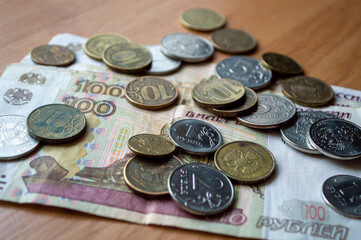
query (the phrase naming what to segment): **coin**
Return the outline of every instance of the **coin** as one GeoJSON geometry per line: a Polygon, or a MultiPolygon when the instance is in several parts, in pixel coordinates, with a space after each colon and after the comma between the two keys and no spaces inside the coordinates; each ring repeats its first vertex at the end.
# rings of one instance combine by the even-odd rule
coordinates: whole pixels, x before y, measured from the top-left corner
{"type": "Polygon", "coordinates": [[[328,104],[332,100],[334,96],[334,92],[330,85],[321,80],[314,78],[306,76],[295,76],[297,77],[290,78],[284,81],[282,85],[282,91],[285,96],[290,99],[297,104],[312,107],[322,106],[328,104]]]}
{"type": "Polygon", "coordinates": [[[128,141],[128,147],[134,152],[141,156],[147,157],[160,158],[170,155],[175,149],[175,147],[170,141],[163,137],[158,135],[150,134],[139,134],[131,137],[128,141]]]}
{"type": "Polygon", "coordinates": [[[154,75],[158,75],[167,74],[177,70],[181,65],[181,61],[173,59],[170,58],[164,55],[161,51],[161,46],[159,45],[150,45],[145,47],[151,52],[152,56],[152,61],[150,69],[144,72],[150,74],[154,75]]]}
{"type": "Polygon", "coordinates": [[[258,101],[257,110],[247,115],[237,117],[238,121],[249,127],[254,128],[265,129],[276,128],[288,123],[295,116],[296,112],[296,108],[293,102],[281,96],[272,94],[258,94],[258,101]]]}
{"type": "Polygon", "coordinates": [[[245,89],[243,85],[235,80],[222,78],[220,79],[215,76],[210,77],[203,80],[194,87],[192,91],[192,98],[198,105],[210,108],[217,107],[221,107],[229,105],[238,101],[245,95],[245,89]]]}
{"type": "Polygon", "coordinates": [[[188,212],[198,215],[210,215],[219,213],[224,211],[232,205],[234,198],[234,189],[230,180],[219,170],[211,166],[199,163],[190,163],[176,168],[170,175],[168,179],[168,186],[169,192],[173,200],[182,208],[188,212]]]}
{"type": "Polygon", "coordinates": [[[272,76],[272,72],[268,69],[264,68],[259,60],[254,58],[242,56],[237,56],[233,57],[227,58],[219,62],[216,66],[216,72],[218,77],[222,78],[226,78],[233,79],[241,83],[246,87],[256,90],[260,89],[267,86],[271,83],[272,76]]]}
{"type": "Polygon", "coordinates": [[[27,154],[34,150],[38,146],[39,142],[31,137],[28,133],[26,125],[26,117],[19,115],[10,114],[8,115],[1,115],[0,118],[0,160],[8,160],[18,158],[27,154]]]}
{"type": "Polygon", "coordinates": [[[224,28],[216,31],[212,32],[211,36],[211,40],[215,48],[226,53],[237,54],[248,52],[256,47],[257,43],[254,37],[248,33],[238,29],[224,28]]]}
{"type": "Polygon", "coordinates": [[[125,181],[128,185],[130,187],[137,192],[143,194],[150,196],[158,196],[165,195],[169,193],[167,185],[167,181],[169,176],[173,170],[177,167],[182,165],[181,160],[174,156],[166,158],[159,159],[156,161],[149,161],[149,159],[140,157],[141,156],[135,156],[127,162],[125,166],[123,171],[125,181]]]}
{"type": "Polygon", "coordinates": [[[38,140],[46,143],[55,144],[68,142],[77,138],[85,131],[86,127],[86,119],[84,115],[81,111],[74,107],[63,104],[48,104],[37,108],[30,113],[27,119],[27,126],[30,136],[38,140]]]}
{"type": "Polygon", "coordinates": [[[316,122],[312,124],[309,130],[308,138],[311,145],[323,154],[329,157],[341,160],[349,160],[359,158],[361,155],[361,130],[360,126],[348,121],[341,119],[324,119],[316,122]]]}
{"type": "Polygon", "coordinates": [[[88,56],[97,60],[102,60],[102,55],[104,50],[109,46],[116,43],[130,43],[129,39],[123,36],[116,34],[104,33],[106,34],[99,34],[92,37],[87,40],[84,45],[84,51],[88,56]]]}
{"type": "Polygon", "coordinates": [[[173,123],[170,127],[169,132],[170,137],[173,142],[178,146],[187,152],[199,155],[203,155],[211,153],[216,151],[223,143],[223,139],[221,133],[212,125],[206,122],[200,120],[194,119],[183,119],[173,123]]]}
{"type": "Polygon", "coordinates": [[[161,39],[161,49],[164,54],[169,57],[181,60],[188,62],[199,62],[204,61],[208,59],[212,56],[214,52],[214,48],[212,44],[206,39],[196,35],[187,33],[174,33],[167,35],[161,39]]]}
{"type": "Polygon", "coordinates": [[[178,91],[176,87],[169,81],[165,79],[157,77],[140,77],[129,82],[125,87],[125,95],[127,100],[132,104],[137,107],[150,110],[155,110],[167,107],[168,106],[175,102],[178,96],[178,91]]]}
{"type": "Polygon", "coordinates": [[[301,65],[291,58],[287,56],[277,53],[270,52],[262,54],[262,58],[264,66],[278,73],[285,74],[301,74],[303,71],[301,65]]]}
{"type": "Polygon", "coordinates": [[[31,58],[35,63],[43,65],[56,66],[65,66],[69,65],[75,61],[75,56],[74,52],[67,48],[59,45],[41,45],[32,50],[31,54],[31,58]]]}
{"type": "Polygon", "coordinates": [[[206,8],[192,8],[183,12],[180,17],[180,21],[183,26],[194,30],[203,31],[211,31],[217,29],[221,27],[225,24],[226,21],[224,16],[220,13],[214,10],[206,8]]]}

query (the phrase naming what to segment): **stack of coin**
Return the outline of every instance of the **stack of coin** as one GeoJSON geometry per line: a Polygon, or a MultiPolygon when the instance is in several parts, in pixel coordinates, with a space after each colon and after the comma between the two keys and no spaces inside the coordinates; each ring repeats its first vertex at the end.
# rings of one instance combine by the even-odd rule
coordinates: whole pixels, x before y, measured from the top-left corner
{"type": "Polygon", "coordinates": [[[193,30],[204,31],[211,31],[220,28],[224,25],[226,21],[224,16],[220,13],[214,10],[206,8],[192,8],[183,12],[180,17],[180,22],[183,26],[193,30]]]}

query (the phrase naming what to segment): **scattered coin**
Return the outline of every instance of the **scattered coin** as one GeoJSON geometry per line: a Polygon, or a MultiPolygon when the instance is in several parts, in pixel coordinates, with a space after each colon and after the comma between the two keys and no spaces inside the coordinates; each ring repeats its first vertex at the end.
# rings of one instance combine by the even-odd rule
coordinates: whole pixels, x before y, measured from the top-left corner
{"type": "Polygon", "coordinates": [[[141,156],[146,157],[161,158],[170,155],[175,149],[175,147],[170,141],[163,137],[158,135],[152,134],[139,134],[131,137],[128,141],[128,147],[134,152],[141,156]]]}
{"type": "Polygon", "coordinates": [[[66,66],[72,64],[75,60],[75,56],[74,52],[67,48],[59,45],[41,45],[32,50],[31,54],[31,58],[35,63],[43,65],[56,66],[66,66]]]}
{"type": "Polygon", "coordinates": [[[265,67],[270,69],[278,73],[285,74],[301,74],[303,71],[301,65],[291,58],[287,56],[277,53],[267,52],[269,53],[264,53],[262,56],[262,62],[265,67]]]}
{"type": "Polygon", "coordinates": [[[185,27],[186,27],[190,29],[201,31],[211,31],[220,28],[225,24],[226,20],[224,16],[220,13],[214,10],[205,8],[193,8],[187,10],[181,14],[180,19],[181,24],[185,27]]]}
{"type": "Polygon", "coordinates": [[[238,29],[224,28],[216,31],[212,32],[211,36],[211,40],[215,48],[226,53],[237,54],[248,52],[256,47],[257,43],[254,37],[248,33],[238,29]]]}
{"type": "Polygon", "coordinates": [[[152,56],[152,60],[151,67],[150,69],[145,71],[146,73],[154,75],[158,75],[167,74],[176,71],[181,65],[181,61],[167,57],[161,51],[161,46],[159,45],[150,45],[145,47],[151,52],[152,56]]]}

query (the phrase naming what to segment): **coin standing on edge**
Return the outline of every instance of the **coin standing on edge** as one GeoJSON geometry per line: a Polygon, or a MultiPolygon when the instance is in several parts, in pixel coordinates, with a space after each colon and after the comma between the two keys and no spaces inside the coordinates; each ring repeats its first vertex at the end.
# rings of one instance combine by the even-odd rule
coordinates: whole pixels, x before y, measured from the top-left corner
{"type": "Polygon", "coordinates": [[[301,65],[291,58],[287,56],[277,53],[267,52],[269,53],[264,53],[262,56],[262,62],[265,67],[270,69],[278,73],[285,74],[301,74],[303,71],[301,65]]]}
{"type": "Polygon", "coordinates": [[[32,50],[31,55],[31,57],[32,61],[36,63],[41,65],[56,66],[67,66],[71,64],[75,61],[75,55],[73,51],[66,47],[58,45],[52,45],[48,44],[50,45],[43,45],[39,46],[32,50]]]}
{"type": "Polygon", "coordinates": [[[151,52],[152,56],[152,61],[151,66],[149,70],[145,70],[145,74],[146,73],[154,75],[158,75],[167,74],[175,71],[179,69],[181,65],[181,61],[179,60],[173,59],[168,57],[162,53],[160,45],[150,45],[145,47],[151,52]]]}
{"type": "Polygon", "coordinates": [[[132,151],[141,156],[146,157],[160,158],[165,157],[173,153],[175,149],[175,147],[170,141],[163,137],[158,135],[152,134],[139,134],[132,136],[128,141],[128,146],[132,151]]]}
{"type": "Polygon", "coordinates": [[[180,17],[180,21],[183,26],[188,28],[191,29],[201,31],[211,31],[220,28],[225,24],[226,20],[224,16],[220,13],[214,10],[206,8],[192,8],[183,12],[180,17]]]}
{"type": "Polygon", "coordinates": [[[239,54],[251,51],[257,46],[257,42],[253,36],[246,32],[238,29],[223,28],[216,31],[212,32],[211,36],[211,40],[215,48],[221,51],[228,53],[235,54],[239,54]]]}

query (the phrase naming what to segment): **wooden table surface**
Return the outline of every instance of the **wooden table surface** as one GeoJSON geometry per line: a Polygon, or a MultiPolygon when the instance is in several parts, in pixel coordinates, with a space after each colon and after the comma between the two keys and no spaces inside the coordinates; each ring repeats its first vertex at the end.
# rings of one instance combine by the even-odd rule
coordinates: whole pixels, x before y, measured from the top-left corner
{"type": "MultiPolygon", "coordinates": [[[[260,59],[263,52],[270,51],[283,53],[292,57],[304,67],[306,75],[322,79],[330,84],[361,90],[361,0],[355,0],[231,0],[151,0],[113,0],[80,1],[72,0],[54,0],[50,1],[32,0],[0,0],[0,73],[9,64],[19,61],[36,46],[47,43],[57,33],[71,33],[85,37],[105,32],[121,33],[133,41],[145,45],[158,44],[164,35],[175,32],[191,32],[210,39],[210,34],[188,30],[179,24],[179,15],[185,10],[192,7],[207,7],[217,10],[225,15],[227,20],[227,27],[242,29],[251,33],[258,40],[258,49],[249,55],[260,59]]],[[[156,226],[147,226],[98,217],[69,210],[30,204],[23,205],[5,202],[0,202],[0,239],[169,239],[236,239],[230,237],[175,228],[156,226]]],[[[218,62],[229,55],[216,52],[213,62],[218,62]]]]}

